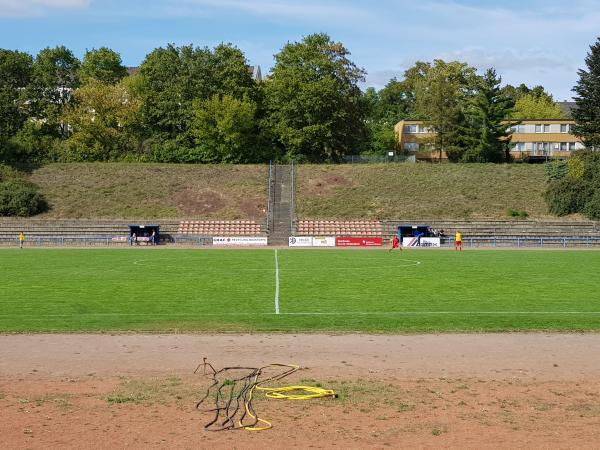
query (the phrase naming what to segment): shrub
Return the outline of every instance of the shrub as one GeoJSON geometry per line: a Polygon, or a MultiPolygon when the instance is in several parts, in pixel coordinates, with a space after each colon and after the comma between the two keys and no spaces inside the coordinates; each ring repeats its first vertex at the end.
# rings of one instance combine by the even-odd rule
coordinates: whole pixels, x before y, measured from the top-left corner
{"type": "Polygon", "coordinates": [[[589,199],[586,203],[583,209],[583,213],[589,218],[595,220],[600,220],[600,189],[596,188],[593,192],[589,199]]]}
{"type": "Polygon", "coordinates": [[[507,210],[507,215],[510,217],[517,217],[524,218],[528,217],[528,213],[526,211],[522,210],[514,210],[510,208],[508,209],[507,210]]]}
{"type": "Polygon", "coordinates": [[[27,217],[46,211],[48,206],[42,195],[37,192],[37,187],[23,179],[16,178],[0,182],[0,216],[12,216],[27,217]]]}
{"type": "Polygon", "coordinates": [[[589,184],[581,179],[573,179],[569,177],[564,179],[552,182],[545,193],[545,199],[551,213],[562,216],[574,213],[582,212],[591,193],[589,184]]]}
{"type": "Polygon", "coordinates": [[[563,161],[556,160],[545,164],[544,168],[546,176],[551,180],[558,180],[564,178],[567,173],[567,162],[563,161]]]}

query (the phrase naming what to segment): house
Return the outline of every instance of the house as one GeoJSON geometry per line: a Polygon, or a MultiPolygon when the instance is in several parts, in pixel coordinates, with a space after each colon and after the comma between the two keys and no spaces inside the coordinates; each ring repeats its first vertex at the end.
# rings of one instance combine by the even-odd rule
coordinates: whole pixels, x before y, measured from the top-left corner
{"type": "MultiPolygon", "coordinates": [[[[565,159],[569,158],[572,152],[585,148],[581,141],[571,133],[571,128],[576,122],[571,119],[527,119],[510,126],[510,154],[516,159],[526,158],[530,160],[565,159]]],[[[414,155],[417,160],[431,161],[439,159],[440,155],[438,151],[431,148],[435,133],[424,125],[424,121],[404,120],[397,123],[394,128],[398,141],[400,149],[410,155],[414,155]]],[[[442,152],[441,156],[442,160],[447,159],[446,153],[442,152]]]]}

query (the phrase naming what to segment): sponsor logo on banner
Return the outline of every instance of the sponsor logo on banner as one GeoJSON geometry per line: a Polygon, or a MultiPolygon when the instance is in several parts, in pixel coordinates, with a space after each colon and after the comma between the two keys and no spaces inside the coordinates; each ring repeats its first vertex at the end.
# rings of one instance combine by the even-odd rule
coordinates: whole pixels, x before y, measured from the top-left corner
{"type": "Polygon", "coordinates": [[[343,247],[361,247],[378,246],[382,246],[383,240],[379,237],[336,237],[336,246],[343,247]]]}
{"type": "Polygon", "coordinates": [[[420,240],[415,237],[404,237],[401,244],[405,247],[421,247],[426,248],[437,247],[441,247],[441,239],[438,237],[421,237],[420,240]]]}
{"type": "Polygon", "coordinates": [[[213,237],[213,245],[218,246],[268,246],[267,237],[213,237]]]}
{"type": "Polygon", "coordinates": [[[301,236],[299,237],[289,237],[289,247],[312,247],[313,245],[313,237],[309,236],[301,236]]]}
{"type": "Polygon", "coordinates": [[[336,241],[335,237],[331,236],[315,236],[317,237],[313,237],[313,239],[312,243],[313,247],[335,247],[336,243],[336,241]]]}

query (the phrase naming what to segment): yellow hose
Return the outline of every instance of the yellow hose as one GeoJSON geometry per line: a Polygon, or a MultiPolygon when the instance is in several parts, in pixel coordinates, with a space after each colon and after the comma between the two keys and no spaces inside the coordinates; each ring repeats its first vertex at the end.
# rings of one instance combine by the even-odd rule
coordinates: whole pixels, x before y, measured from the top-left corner
{"type": "MultiPolygon", "coordinates": [[[[338,397],[334,391],[317,387],[297,385],[281,387],[277,388],[260,386],[261,383],[256,383],[249,393],[248,399],[245,403],[246,413],[251,417],[261,423],[266,424],[263,426],[244,426],[240,421],[240,425],[247,431],[262,431],[272,428],[272,424],[268,421],[255,416],[251,413],[248,406],[253,398],[254,390],[264,391],[267,398],[277,399],[298,400],[305,400],[329,397],[338,397]],[[292,392],[296,393],[290,394],[292,392]]],[[[286,366],[298,370],[300,366],[277,364],[279,366],[286,366]]],[[[274,379],[268,379],[263,382],[271,381],[274,379]]]]}

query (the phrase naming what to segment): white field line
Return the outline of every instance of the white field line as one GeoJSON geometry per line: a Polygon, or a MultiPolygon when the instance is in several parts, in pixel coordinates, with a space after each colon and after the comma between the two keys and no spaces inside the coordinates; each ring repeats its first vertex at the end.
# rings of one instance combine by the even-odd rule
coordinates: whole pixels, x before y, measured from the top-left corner
{"type": "Polygon", "coordinates": [[[278,257],[278,253],[276,248],[274,252],[275,256],[275,309],[275,314],[280,314],[279,299],[279,276],[278,257]]]}
{"type": "Polygon", "coordinates": [[[387,316],[452,315],[527,315],[600,315],[600,311],[408,311],[404,312],[396,311],[387,312],[381,311],[370,311],[368,312],[358,311],[352,312],[294,312],[272,313],[266,312],[262,313],[256,312],[192,313],[88,313],[62,314],[0,314],[0,318],[30,318],[42,320],[49,318],[58,318],[63,317],[67,318],[78,317],[187,317],[200,317],[209,316],[213,317],[224,316],[267,316],[278,315],[301,316],[387,316]]]}

